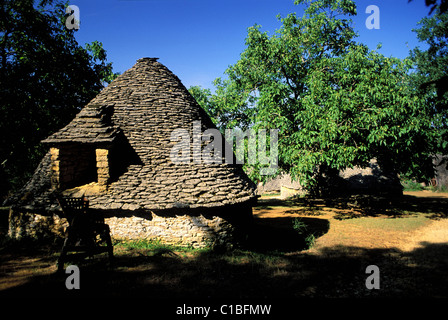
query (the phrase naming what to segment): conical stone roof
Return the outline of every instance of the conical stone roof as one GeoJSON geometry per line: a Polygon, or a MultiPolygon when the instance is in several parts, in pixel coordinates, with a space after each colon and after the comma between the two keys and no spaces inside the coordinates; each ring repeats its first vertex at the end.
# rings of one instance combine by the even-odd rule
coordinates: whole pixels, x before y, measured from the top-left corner
{"type": "MultiPolygon", "coordinates": [[[[170,139],[174,129],[186,129],[192,137],[193,123],[200,123],[202,131],[215,128],[209,117],[175,75],[155,58],[142,58],[130,69],[126,71],[101,92],[65,127],[43,141],[51,146],[61,147],[75,143],[89,145],[113,145],[120,138],[129,144],[135,157],[126,167],[108,186],[106,190],[89,196],[91,207],[106,210],[156,210],[178,208],[218,207],[256,200],[255,186],[243,171],[241,165],[229,163],[197,163],[193,161],[186,163],[174,163],[170,157],[170,153],[175,143],[170,139]]],[[[50,177],[51,155],[47,153],[30,181],[15,198],[15,205],[32,209],[54,207],[54,201],[50,199],[51,189],[50,177]]]]}

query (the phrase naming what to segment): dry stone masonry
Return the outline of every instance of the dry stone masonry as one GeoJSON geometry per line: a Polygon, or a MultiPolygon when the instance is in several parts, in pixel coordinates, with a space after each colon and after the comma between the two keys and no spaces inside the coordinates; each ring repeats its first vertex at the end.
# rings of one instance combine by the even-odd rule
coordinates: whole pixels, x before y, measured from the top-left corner
{"type": "Polygon", "coordinates": [[[172,131],[179,128],[187,130],[193,137],[192,126],[193,121],[200,121],[202,131],[216,128],[206,114],[175,75],[154,58],[143,58],[121,75],[99,94],[66,126],[43,141],[50,148],[31,179],[23,189],[9,200],[11,207],[10,236],[15,237],[58,234],[66,222],[59,218],[61,211],[55,199],[57,194],[72,196],[86,196],[90,202],[90,207],[104,215],[115,239],[146,239],[181,245],[202,246],[235,242],[246,234],[252,217],[252,206],[256,200],[255,187],[238,164],[216,163],[173,163],[170,158],[170,152],[174,144],[170,138],[172,131]]]}

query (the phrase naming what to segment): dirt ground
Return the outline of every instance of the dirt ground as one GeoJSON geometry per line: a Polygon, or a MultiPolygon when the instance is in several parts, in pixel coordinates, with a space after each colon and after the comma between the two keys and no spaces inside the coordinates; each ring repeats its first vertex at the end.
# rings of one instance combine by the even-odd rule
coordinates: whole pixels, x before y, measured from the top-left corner
{"type": "Polygon", "coordinates": [[[253,211],[256,218],[269,220],[279,218],[290,218],[317,217],[314,219],[325,219],[329,221],[331,226],[328,231],[317,239],[315,245],[306,252],[318,253],[327,247],[342,246],[356,246],[364,248],[396,249],[404,251],[411,251],[420,247],[425,243],[441,244],[448,243],[448,219],[442,219],[448,210],[448,193],[436,193],[428,191],[418,191],[414,192],[405,192],[405,196],[412,197],[423,201],[411,212],[400,212],[400,216],[381,214],[370,216],[357,212],[356,208],[343,208],[336,206],[328,206],[322,203],[307,207],[302,207],[298,209],[287,209],[283,207],[273,207],[267,210],[262,207],[253,211]],[[355,219],[336,219],[335,216],[346,214],[350,217],[360,215],[355,219]],[[433,214],[439,214],[433,219],[433,214]]]}
{"type": "Polygon", "coordinates": [[[325,200],[317,199],[280,200],[273,197],[263,197],[254,211],[254,227],[246,247],[229,251],[189,251],[147,248],[133,248],[115,245],[115,265],[111,269],[104,258],[95,258],[81,266],[82,277],[80,290],[67,290],[65,286],[66,275],[55,273],[59,247],[54,245],[22,244],[9,245],[0,248],[0,297],[19,297],[40,295],[60,297],[71,296],[79,297],[92,296],[174,298],[276,298],[321,297],[448,297],[448,204],[448,193],[419,192],[406,192],[404,197],[398,200],[371,199],[363,197],[348,200],[338,199],[325,200]],[[379,290],[370,290],[365,287],[366,269],[368,265],[378,265],[380,272],[381,286],[379,290]],[[292,227],[294,219],[299,219],[306,227],[300,235],[292,227]]]}

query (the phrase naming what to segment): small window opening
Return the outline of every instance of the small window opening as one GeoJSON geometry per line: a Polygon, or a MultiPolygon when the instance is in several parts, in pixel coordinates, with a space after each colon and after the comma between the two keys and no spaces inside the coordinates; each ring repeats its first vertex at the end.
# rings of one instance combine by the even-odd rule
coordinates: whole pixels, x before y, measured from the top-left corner
{"type": "Polygon", "coordinates": [[[93,182],[97,182],[98,178],[95,149],[90,146],[78,145],[74,145],[70,146],[65,146],[59,150],[59,185],[61,189],[72,188],[93,182]]]}

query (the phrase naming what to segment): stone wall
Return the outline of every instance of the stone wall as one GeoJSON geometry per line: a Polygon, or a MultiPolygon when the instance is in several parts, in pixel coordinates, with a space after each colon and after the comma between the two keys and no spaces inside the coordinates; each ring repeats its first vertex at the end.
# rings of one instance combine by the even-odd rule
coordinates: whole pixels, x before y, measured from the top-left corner
{"type": "MultiPolygon", "coordinates": [[[[192,215],[179,213],[163,215],[152,212],[132,214],[125,216],[114,216],[109,213],[105,220],[111,230],[111,237],[116,240],[144,240],[155,241],[166,244],[199,248],[205,247],[224,246],[230,247],[241,242],[247,234],[252,215],[251,209],[247,208],[247,212],[241,212],[240,223],[235,223],[235,218],[231,219],[211,214],[203,214],[199,212],[192,215]]],[[[65,218],[60,218],[58,214],[45,215],[28,212],[24,213],[11,210],[9,222],[9,237],[19,240],[25,238],[41,239],[60,238],[64,237],[68,224],[65,218]]]]}
{"type": "MultiPolygon", "coordinates": [[[[349,194],[376,194],[380,193],[397,195],[402,194],[402,187],[396,173],[384,172],[379,166],[376,159],[372,159],[365,168],[357,167],[344,169],[339,172],[339,176],[341,179],[341,186],[335,187],[349,194]]],[[[257,189],[257,194],[271,193],[281,191],[281,197],[283,198],[299,194],[306,194],[306,190],[303,189],[298,181],[292,181],[290,174],[283,174],[272,179],[264,183],[259,183],[257,189]]]]}
{"type": "Polygon", "coordinates": [[[263,183],[263,182],[258,183],[257,190],[257,194],[261,195],[265,193],[280,192],[283,186],[284,187],[291,189],[297,190],[297,192],[302,191],[302,187],[298,181],[294,181],[292,180],[290,175],[288,174],[283,174],[278,176],[277,176],[263,183]]]}
{"type": "Polygon", "coordinates": [[[151,219],[136,216],[128,217],[114,217],[106,219],[106,223],[110,226],[112,238],[119,240],[143,240],[141,239],[156,241],[166,244],[182,246],[190,246],[196,248],[211,246],[232,244],[235,229],[229,222],[220,217],[215,216],[206,218],[202,215],[198,216],[190,216],[186,215],[182,216],[166,217],[162,217],[152,213],[151,219]]]}
{"type": "Polygon", "coordinates": [[[19,240],[27,238],[43,240],[41,239],[49,239],[64,238],[66,229],[68,226],[68,221],[64,218],[60,218],[57,214],[49,215],[44,215],[27,212],[17,212],[10,208],[8,235],[11,239],[19,240]]]}
{"type": "Polygon", "coordinates": [[[305,193],[306,192],[302,189],[289,188],[287,187],[281,186],[280,194],[281,192],[280,198],[282,199],[286,199],[295,196],[304,195],[305,193]]]}

